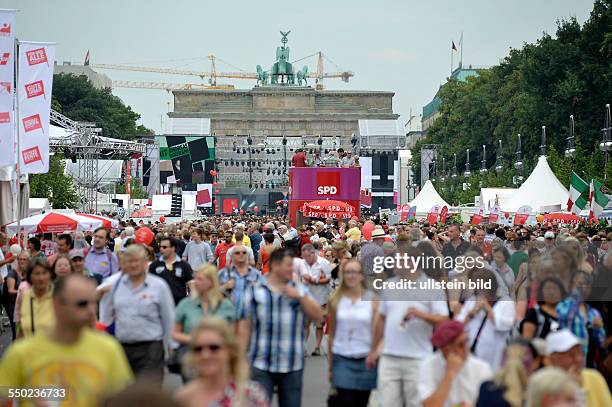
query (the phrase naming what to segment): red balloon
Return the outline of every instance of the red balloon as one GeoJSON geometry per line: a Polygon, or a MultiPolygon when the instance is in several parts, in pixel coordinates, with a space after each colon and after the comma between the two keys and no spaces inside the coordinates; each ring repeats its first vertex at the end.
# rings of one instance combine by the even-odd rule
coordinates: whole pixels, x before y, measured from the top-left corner
{"type": "Polygon", "coordinates": [[[367,221],[362,228],[362,232],[363,236],[366,240],[371,240],[372,238],[372,232],[375,228],[375,224],[371,221],[367,221]]]}
{"type": "Polygon", "coordinates": [[[160,216],[159,219],[160,222],[163,223],[164,223],[166,219],[165,218],[164,216],[160,216]]]}
{"type": "Polygon", "coordinates": [[[254,212],[259,212],[259,210],[258,206],[254,206],[253,209],[254,212]]]}
{"type": "Polygon", "coordinates": [[[217,184],[217,182],[213,182],[212,185],[212,186],[216,186],[217,184]]]}
{"type": "Polygon", "coordinates": [[[220,192],[219,188],[218,190],[217,188],[215,191],[216,194],[219,194],[220,192]]]}
{"type": "Polygon", "coordinates": [[[135,233],[135,242],[138,243],[143,243],[147,245],[151,244],[154,238],[154,233],[147,227],[140,227],[135,233]]]}

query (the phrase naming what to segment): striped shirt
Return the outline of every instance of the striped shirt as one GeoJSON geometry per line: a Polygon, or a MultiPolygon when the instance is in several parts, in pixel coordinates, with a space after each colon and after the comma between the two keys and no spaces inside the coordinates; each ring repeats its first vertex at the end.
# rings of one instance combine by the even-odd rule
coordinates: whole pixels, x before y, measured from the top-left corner
{"type": "Polygon", "coordinates": [[[245,292],[249,286],[264,280],[261,272],[252,266],[248,266],[247,272],[242,276],[239,274],[236,266],[232,266],[229,268],[224,268],[220,270],[218,276],[219,282],[222,286],[231,280],[234,280],[234,287],[230,293],[230,299],[236,308],[238,310],[243,299],[245,292]]]}
{"type": "MultiPolygon", "coordinates": [[[[251,332],[248,356],[251,366],[261,370],[273,373],[286,373],[302,370],[304,366],[304,320],[305,316],[298,300],[290,298],[280,293],[272,291],[265,281],[248,287],[238,314],[240,319],[249,319],[251,323],[251,332]]],[[[290,280],[289,285],[298,287],[305,295],[309,295],[307,287],[290,280]]]]}

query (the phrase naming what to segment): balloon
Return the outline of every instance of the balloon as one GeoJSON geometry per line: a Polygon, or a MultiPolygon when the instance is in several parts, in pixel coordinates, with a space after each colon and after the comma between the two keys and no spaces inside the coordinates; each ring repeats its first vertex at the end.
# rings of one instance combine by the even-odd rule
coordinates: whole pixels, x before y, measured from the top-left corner
{"type": "Polygon", "coordinates": [[[212,183],[212,186],[216,186],[217,184],[216,180],[215,182],[212,183]]]}
{"type": "Polygon", "coordinates": [[[215,194],[219,194],[220,192],[219,188],[218,190],[217,188],[215,191],[215,194]]]}
{"type": "Polygon", "coordinates": [[[253,211],[257,213],[258,211],[259,213],[259,209],[258,206],[254,206],[253,209],[253,211]]]}
{"type": "Polygon", "coordinates": [[[536,216],[537,223],[542,223],[542,222],[544,219],[544,215],[540,214],[536,216]]]}
{"type": "Polygon", "coordinates": [[[362,228],[362,233],[364,238],[368,241],[372,239],[372,232],[375,228],[375,224],[371,221],[367,221],[362,228]]]}
{"type": "Polygon", "coordinates": [[[165,223],[165,219],[166,220],[164,216],[160,216],[159,219],[159,220],[161,223],[165,223]]]}
{"type": "MultiPolygon", "coordinates": [[[[146,227],[140,227],[135,233],[135,242],[138,243],[143,243],[147,245],[151,244],[154,238],[154,234],[150,228],[146,227]]],[[[159,219],[163,218],[163,216],[159,219]]]]}
{"type": "Polygon", "coordinates": [[[18,244],[12,244],[10,247],[10,252],[13,256],[17,256],[21,253],[22,249],[18,244]]]}

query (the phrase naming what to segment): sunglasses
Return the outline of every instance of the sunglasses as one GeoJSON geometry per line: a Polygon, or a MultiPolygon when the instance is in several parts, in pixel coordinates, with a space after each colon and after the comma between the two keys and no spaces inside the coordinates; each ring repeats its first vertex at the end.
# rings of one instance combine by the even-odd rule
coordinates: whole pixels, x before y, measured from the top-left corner
{"type": "Polygon", "coordinates": [[[193,346],[192,349],[194,353],[201,353],[204,349],[208,350],[212,353],[215,353],[222,349],[222,345],[218,344],[210,344],[208,345],[201,345],[193,346]]]}

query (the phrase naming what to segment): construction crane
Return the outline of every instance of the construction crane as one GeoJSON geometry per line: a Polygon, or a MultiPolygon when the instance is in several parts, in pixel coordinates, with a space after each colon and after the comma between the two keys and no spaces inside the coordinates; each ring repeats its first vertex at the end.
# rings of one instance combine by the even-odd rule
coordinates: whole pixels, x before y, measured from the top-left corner
{"type": "MultiPolygon", "coordinates": [[[[91,68],[156,73],[191,76],[195,76],[201,79],[208,78],[209,86],[202,84],[179,84],[148,82],[113,81],[113,85],[117,87],[159,89],[171,90],[180,89],[232,89],[233,85],[217,85],[217,78],[242,79],[258,80],[258,74],[256,73],[242,71],[226,72],[217,72],[216,67],[216,60],[221,61],[228,65],[232,65],[213,55],[206,56],[211,62],[211,71],[205,71],[187,70],[168,68],[146,67],[130,65],[106,64],[91,64],[91,68]]],[[[317,67],[317,72],[308,72],[307,77],[315,79],[317,84],[317,89],[322,88],[321,81],[324,79],[339,78],[345,82],[355,75],[350,71],[324,72],[324,59],[337,66],[332,61],[325,57],[321,51],[293,62],[298,62],[314,56],[318,56],[317,67]]]]}
{"type": "Polygon", "coordinates": [[[230,90],[235,89],[233,85],[212,85],[192,83],[185,83],[187,84],[179,83],[153,82],[113,80],[112,83],[113,88],[128,88],[151,89],[160,89],[165,90],[168,92],[175,90],[209,90],[213,89],[222,90],[230,90]]]}

